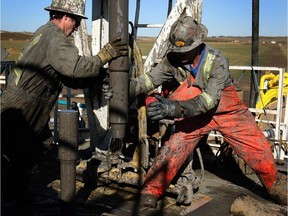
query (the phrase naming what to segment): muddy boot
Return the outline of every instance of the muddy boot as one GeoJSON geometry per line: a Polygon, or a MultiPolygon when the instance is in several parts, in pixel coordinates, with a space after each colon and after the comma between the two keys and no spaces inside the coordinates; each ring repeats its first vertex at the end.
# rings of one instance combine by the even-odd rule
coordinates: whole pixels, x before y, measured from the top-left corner
{"type": "Polygon", "coordinates": [[[279,172],[275,181],[269,191],[268,191],[270,195],[275,202],[276,203],[282,205],[286,205],[287,207],[287,175],[285,174],[281,174],[279,172]]]}
{"type": "Polygon", "coordinates": [[[155,196],[151,194],[141,194],[139,205],[152,208],[156,208],[157,206],[158,198],[155,196]]]}

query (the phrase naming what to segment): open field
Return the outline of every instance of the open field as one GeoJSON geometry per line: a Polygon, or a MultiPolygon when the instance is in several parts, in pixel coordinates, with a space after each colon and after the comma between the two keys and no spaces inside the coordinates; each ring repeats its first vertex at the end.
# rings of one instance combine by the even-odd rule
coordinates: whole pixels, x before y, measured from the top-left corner
{"type": "MultiPolygon", "coordinates": [[[[251,65],[251,46],[252,46],[250,37],[210,37],[212,38],[207,38],[206,43],[218,49],[224,53],[229,60],[230,65],[251,65]]],[[[260,37],[259,44],[259,65],[264,66],[283,67],[287,69],[288,68],[287,61],[287,37],[260,37]]],[[[32,35],[31,33],[5,32],[1,32],[1,47],[7,50],[9,53],[7,60],[17,61],[19,55],[22,49],[32,35]]],[[[144,37],[138,37],[137,41],[141,49],[143,56],[147,55],[155,42],[156,38],[144,37]]]]}
{"type": "MultiPolygon", "coordinates": [[[[206,39],[206,43],[218,49],[229,59],[230,65],[245,66],[251,65],[251,50],[252,48],[251,37],[211,37],[206,39]]],[[[259,66],[279,67],[283,67],[287,70],[288,66],[287,59],[287,37],[259,37],[259,54],[258,58],[259,66]]],[[[1,47],[7,50],[9,54],[5,60],[17,61],[22,49],[32,35],[31,33],[1,32],[1,47]]],[[[239,83],[239,87],[244,90],[244,98],[249,97],[250,79],[250,73],[244,73],[242,77],[242,73],[238,71],[231,71],[232,75],[239,83]]],[[[145,37],[138,37],[137,42],[141,50],[143,56],[147,56],[153,45],[156,39],[157,38],[145,37]]],[[[248,103],[247,100],[243,102],[248,103]]]]}
{"type": "MultiPolygon", "coordinates": [[[[229,59],[230,65],[251,65],[251,55],[252,43],[250,37],[220,37],[216,38],[212,37],[213,38],[207,38],[206,43],[218,49],[229,59]]],[[[260,37],[259,48],[259,65],[264,66],[283,67],[287,68],[287,37],[260,37]]],[[[152,47],[155,40],[155,38],[139,37],[137,41],[141,49],[143,55],[147,55],[152,47]]]]}

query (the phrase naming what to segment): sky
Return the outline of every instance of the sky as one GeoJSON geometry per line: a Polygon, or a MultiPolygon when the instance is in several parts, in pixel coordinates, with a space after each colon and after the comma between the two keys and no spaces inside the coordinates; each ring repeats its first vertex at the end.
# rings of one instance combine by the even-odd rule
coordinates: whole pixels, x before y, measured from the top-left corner
{"type": "MultiPolygon", "coordinates": [[[[202,22],[208,29],[208,36],[252,36],[252,0],[203,0],[202,11],[202,22]]],[[[39,27],[47,22],[49,18],[49,13],[43,9],[50,5],[52,0],[1,0],[0,6],[1,8],[1,24],[0,29],[13,32],[33,32],[39,27]]],[[[287,0],[259,0],[259,36],[287,36],[287,8],[287,0]]],[[[142,24],[163,24],[167,16],[168,4],[168,0],[142,0],[139,21],[142,24]]],[[[138,36],[148,36],[155,37],[159,34],[160,28],[138,29],[138,36]]],[[[92,0],[86,0],[86,10],[85,15],[88,17],[87,24],[88,33],[91,34],[92,0]]],[[[129,0],[129,20],[134,23],[136,0],[129,0]]],[[[173,0],[173,5],[177,1],[173,0]]]]}

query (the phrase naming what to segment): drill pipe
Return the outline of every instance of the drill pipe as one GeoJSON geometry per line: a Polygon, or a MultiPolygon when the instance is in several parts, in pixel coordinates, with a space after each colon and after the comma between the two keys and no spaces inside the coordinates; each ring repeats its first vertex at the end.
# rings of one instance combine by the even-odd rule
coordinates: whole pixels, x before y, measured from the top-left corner
{"type": "MultiPolygon", "coordinates": [[[[120,144],[124,141],[125,136],[126,124],[128,120],[128,86],[129,64],[129,56],[121,56],[111,61],[109,65],[109,81],[114,90],[113,96],[110,100],[109,109],[109,120],[111,125],[112,135],[112,142],[120,144]]],[[[109,0],[108,4],[109,12],[109,39],[110,41],[117,36],[120,36],[128,45],[128,0],[109,0]]]]}
{"type": "Polygon", "coordinates": [[[61,215],[74,215],[74,203],[76,192],[76,161],[78,158],[78,145],[77,141],[78,123],[78,112],[74,110],[64,110],[59,112],[59,146],[58,153],[60,161],[60,166],[61,182],[60,186],[61,190],[60,194],[61,202],[61,215]]]}

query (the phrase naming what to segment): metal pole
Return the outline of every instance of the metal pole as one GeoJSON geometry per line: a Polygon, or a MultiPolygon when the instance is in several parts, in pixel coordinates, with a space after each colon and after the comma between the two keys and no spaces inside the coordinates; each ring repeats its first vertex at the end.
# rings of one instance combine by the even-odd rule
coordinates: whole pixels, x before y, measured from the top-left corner
{"type": "Polygon", "coordinates": [[[60,184],[61,214],[62,216],[71,215],[73,216],[75,211],[74,206],[74,202],[76,191],[76,162],[78,154],[77,136],[78,128],[78,112],[74,110],[60,110],[59,113],[59,148],[58,152],[60,161],[60,177],[61,179],[60,184]]]}
{"type": "MultiPolygon", "coordinates": [[[[251,65],[254,66],[258,66],[259,43],[259,0],[252,0],[252,60],[251,65]]],[[[257,71],[252,70],[251,72],[250,97],[250,105],[248,105],[252,108],[255,108],[257,99],[257,91],[256,86],[258,85],[259,81],[259,72],[257,71]]]]}
{"type": "Polygon", "coordinates": [[[137,0],[136,3],[136,9],[134,23],[134,33],[133,37],[134,35],[134,40],[136,40],[138,29],[139,18],[140,12],[140,0],[137,0]]]}
{"type": "MultiPolygon", "coordinates": [[[[109,110],[109,117],[111,125],[112,133],[112,138],[117,139],[125,139],[125,134],[126,124],[128,120],[128,86],[129,64],[129,56],[121,56],[116,59],[112,60],[109,65],[109,78],[110,84],[114,90],[114,96],[110,99],[109,110]]],[[[119,36],[128,44],[128,0],[109,0],[108,4],[109,12],[109,40],[111,41],[114,37],[119,36]]]]}

